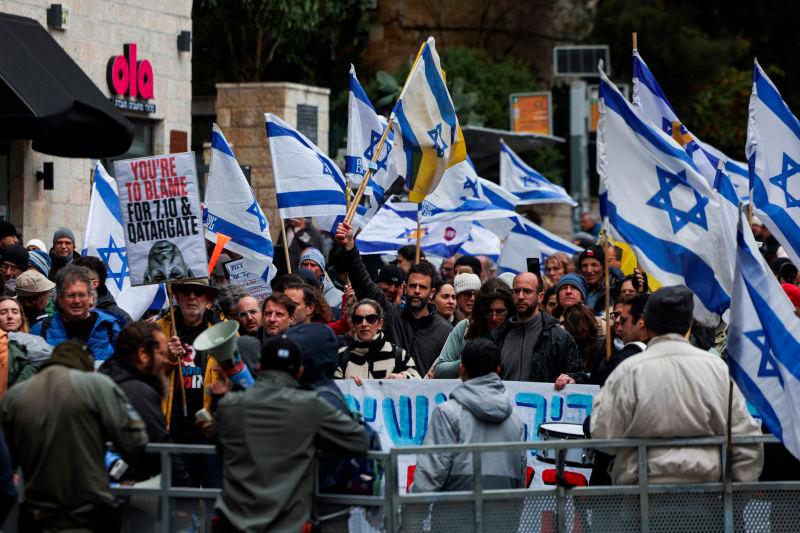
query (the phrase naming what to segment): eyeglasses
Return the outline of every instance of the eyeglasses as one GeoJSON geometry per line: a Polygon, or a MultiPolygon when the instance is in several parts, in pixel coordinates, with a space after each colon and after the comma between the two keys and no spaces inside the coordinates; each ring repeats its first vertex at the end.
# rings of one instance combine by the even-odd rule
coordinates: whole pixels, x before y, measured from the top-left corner
{"type": "Polygon", "coordinates": [[[471,299],[475,297],[476,293],[476,291],[465,290],[465,291],[460,292],[458,295],[459,297],[462,296],[466,297],[467,299],[471,299]]]}
{"type": "Polygon", "coordinates": [[[181,294],[185,296],[194,295],[198,297],[203,296],[207,293],[203,287],[189,286],[184,286],[179,288],[177,287],[173,290],[177,293],[181,294]]]}
{"type": "Polygon", "coordinates": [[[366,316],[358,315],[352,315],[352,321],[354,325],[360,325],[364,320],[371,325],[376,324],[379,318],[377,314],[371,314],[366,316]]]}
{"type": "Polygon", "coordinates": [[[489,318],[496,316],[499,317],[505,316],[507,314],[507,310],[505,309],[491,309],[486,312],[486,317],[489,318]]]}
{"type": "Polygon", "coordinates": [[[238,313],[238,317],[241,318],[245,318],[249,316],[254,316],[258,314],[258,309],[249,309],[251,310],[247,310],[239,312],[238,313]]]}
{"type": "Polygon", "coordinates": [[[18,270],[22,270],[16,265],[11,263],[2,263],[4,264],[0,264],[0,271],[18,270]]]}
{"type": "Polygon", "coordinates": [[[67,300],[85,300],[89,298],[91,294],[85,293],[65,293],[67,294],[63,294],[63,298],[67,300]]]}

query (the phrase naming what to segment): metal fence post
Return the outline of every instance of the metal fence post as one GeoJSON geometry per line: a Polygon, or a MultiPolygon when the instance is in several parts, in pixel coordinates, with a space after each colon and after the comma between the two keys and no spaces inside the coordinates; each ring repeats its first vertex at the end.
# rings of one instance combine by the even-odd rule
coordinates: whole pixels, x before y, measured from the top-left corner
{"type": "Polygon", "coordinates": [[[721,463],[724,467],[723,474],[723,499],[724,521],[724,533],[733,533],[734,529],[734,515],[732,491],[732,464],[729,463],[728,458],[730,456],[728,452],[728,443],[724,442],[721,446],[721,463]]]}
{"type": "Polygon", "coordinates": [[[400,530],[396,522],[397,504],[397,495],[399,488],[396,475],[397,469],[397,455],[394,448],[389,449],[388,465],[385,465],[385,489],[386,499],[385,503],[386,507],[385,513],[386,519],[386,532],[393,533],[400,530]]]}
{"type": "Polygon", "coordinates": [[[556,472],[557,494],[556,523],[558,533],[566,533],[567,529],[566,524],[566,491],[563,478],[564,470],[564,462],[567,450],[559,449],[556,452],[556,472]]]}
{"type": "Polygon", "coordinates": [[[640,507],[640,529],[642,533],[649,533],[650,529],[649,501],[648,486],[648,474],[647,447],[641,444],[638,448],[638,475],[639,485],[640,507]]]}
{"type": "Polygon", "coordinates": [[[169,493],[172,482],[171,477],[172,472],[171,467],[171,456],[169,451],[162,451],[160,455],[161,470],[160,497],[159,495],[161,509],[160,510],[160,521],[158,529],[161,533],[168,533],[170,529],[170,520],[171,516],[170,501],[170,495],[169,493]]]}
{"type": "Polygon", "coordinates": [[[482,482],[482,453],[478,451],[473,451],[472,454],[473,477],[474,481],[473,491],[474,503],[475,507],[476,533],[483,533],[483,505],[482,482]]]}

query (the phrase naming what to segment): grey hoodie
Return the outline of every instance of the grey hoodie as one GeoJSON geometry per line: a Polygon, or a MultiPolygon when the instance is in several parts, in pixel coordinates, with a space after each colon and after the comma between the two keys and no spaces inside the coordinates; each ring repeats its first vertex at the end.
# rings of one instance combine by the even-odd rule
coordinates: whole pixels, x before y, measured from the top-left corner
{"type": "MultiPolygon", "coordinates": [[[[468,380],[457,387],[450,393],[450,400],[436,407],[432,412],[428,430],[424,441],[424,445],[447,444],[468,444],[498,442],[521,442],[524,438],[522,421],[516,412],[499,376],[494,373],[468,380]]],[[[436,453],[418,455],[414,482],[412,492],[473,490],[472,454],[436,453]]],[[[526,459],[524,451],[486,453],[482,454],[482,489],[506,489],[523,487],[525,479],[526,459]]]]}

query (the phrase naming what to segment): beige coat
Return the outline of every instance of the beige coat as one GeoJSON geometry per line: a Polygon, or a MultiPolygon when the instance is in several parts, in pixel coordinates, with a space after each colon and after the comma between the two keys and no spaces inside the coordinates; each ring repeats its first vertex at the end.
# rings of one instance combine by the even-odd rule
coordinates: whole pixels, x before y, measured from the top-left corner
{"type": "MultiPolygon", "coordinates": [[[[635,438],[678,438],[720,436],[726,435],[729,377],[727,365],[717,356],[693,347],[680,335],[668,334],[654,338],[644,352],[627,359],[616,368],[594,400],[591,421],[591,436],[600,439],[635,438]]],[[[685,448],[649,448],[648,453],[648,476],[651,483],[687,483],[720,481],[721,476],[720,447],[689,447],[685,448]]],[[[763,446],[735,446],[733,460],[735,481],[756,481],[763,467],[763,446]]],[[[637,451],[634,447],[611,450],[616,456],[612,472],[613,484],[633,484],[638,482],[637,465],[637,451]]],[[[733,385],[733,435],[761,435],[760,427],[747,411],[745,400],[738,387],[733,385]]]]}

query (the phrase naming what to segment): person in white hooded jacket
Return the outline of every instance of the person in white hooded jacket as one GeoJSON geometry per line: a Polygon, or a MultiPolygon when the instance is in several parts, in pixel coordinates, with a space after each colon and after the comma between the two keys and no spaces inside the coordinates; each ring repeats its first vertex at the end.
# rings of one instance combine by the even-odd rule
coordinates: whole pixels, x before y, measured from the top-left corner
{"type": "MultiPolygon", "coordinates": [[[[626,359],[611,373],[600,392],[594,398],[591,419],[591,438],[602,439],[641,438],[680,438],[726,436],[728,418],[727,411],[730,379],[727,366],[720,356],[692,347],[687,339],[692,322],[693,294],[686,286],[663,287],[650,297],[644,309],[644,322],[651,339],[645,351],[626,359]]],[[[656,447],[648,449],[648,482],[653,483],[699,483],[720,481],[722,473],[719,446],[704,447],[656,447]]],[[[759,445],[734,446],[732,466],[734,481],[757,481],[763,465],[763,447],[759,445]]],[[[611,478],[615,485],[638,483],[637,448],[620,448],[606,452],[615,455],[611,478]]],[[[761,434],[760,427],[749,414],[744,397],[735,383],[733,389],[731,422],[733,436],[755,436],[761,434]]]]}
{"type": "MultiPolygon", "coordinates": [[[[519,416],[513,409],[513,405],[499,376],[500,357],[499,348],[491,341],[480,338],[466,341],[461,357],[460,374],[463,382],[450,393],[450,400],[433,409],[424,445],[467,444],[522,441],[524,437],[523,424],[519,416]]],[[[472,457],[470,453],[434,453],[417,455],[417,463],[412,492],[456,491],[473,489],[472,457]]],[[[482,456],[482,473],[481,482],[483,490],[496,489],[514,489],[524,487],[526,467],[525,450],[485,453],[482,456]]]]}

